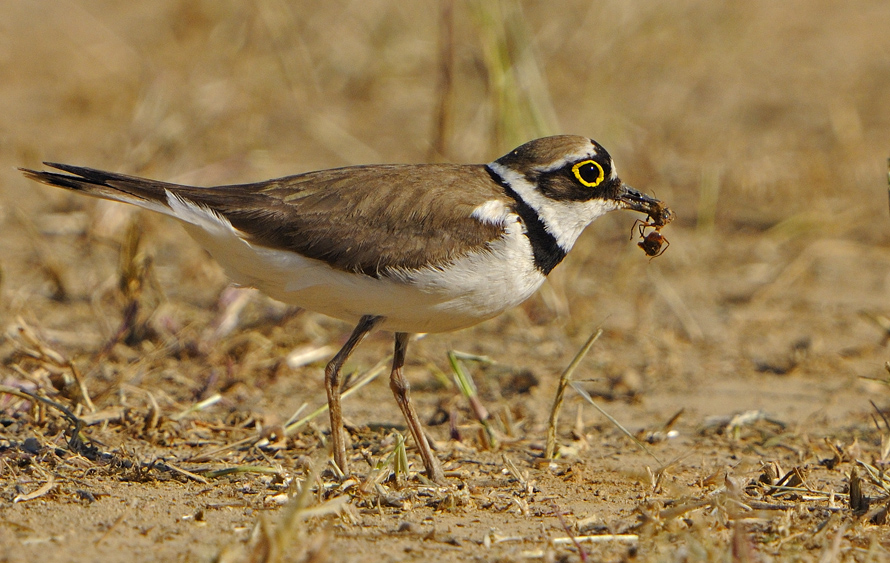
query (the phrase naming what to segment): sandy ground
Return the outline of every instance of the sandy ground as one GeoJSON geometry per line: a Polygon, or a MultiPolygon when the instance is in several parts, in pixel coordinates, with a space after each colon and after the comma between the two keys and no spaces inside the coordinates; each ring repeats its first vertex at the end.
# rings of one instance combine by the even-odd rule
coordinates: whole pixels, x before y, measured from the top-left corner
{"type": "MultiPolygon", "coordinates": [[[[160,0],[148,3],[10,0],[0,6],[0,360],[0,561],[769,561],[876,561],[890,559],[887,525],[888,394],[890,255],[886,166],[890,145],[890,3],[877,1],[596,2],[455,3],[450,81],[443,81],[441,4],[378,1],[315,3],[160,0]],[[229,286],[217,265],[170,220],[33,184],[15,169],[58,161],[201,185],[244,182],[322,168],[372,162],[487,162],[527,139],[550,133],[588,134],[610,150],[625,181],[668,202],[679,218],[664,230],[671,247],[650,261],[630,238],[635,216],[617,212],[592,225],[543,289],[526,304],[478,327],[412,342],[407,369],[414,400],[449,474],[449,487],[428,487],[409,439],[407,475],[393,473],[399,435],[408,435],[383,376],[344,401],[355,477],[343,483],[331,472],[325,412],[284,438],[282,426],[325,405],[321,368],[352,327],[229,286]],[[597,404],[646,445],[647,452],[570,389],[559,426],[560,455],[550,464],[541,457],[559,375],[597,326],[604,332],[574,374],[597,404]],[[463,360],[491,417],[492,445],[452,381],[448,350],[487,356],[494,364],[463,360]],[[307,366],[284,361],[294,350],[319,352],[307,366]]],[[[391,351],[390,335],[376,334],[364,343],[346,368],[360,378],[391,351]]]]}

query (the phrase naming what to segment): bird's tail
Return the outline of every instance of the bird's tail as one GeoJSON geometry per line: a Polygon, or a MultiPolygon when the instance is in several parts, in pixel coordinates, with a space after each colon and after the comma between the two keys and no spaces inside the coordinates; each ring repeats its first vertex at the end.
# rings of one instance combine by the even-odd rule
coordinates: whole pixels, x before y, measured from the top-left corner
{"type": "Polygon", "coordinates": [[[52,186],[72,190],[89,196],[128,203],[170,215],[175,215],[170,205],[171,196],[175,196],[176,192],[187,187],[181,185],[163,182],[89,168],[57,163],[45,162],[46,166],[60,170],[66,173],[20,169],[27,178],[52,186]]]}

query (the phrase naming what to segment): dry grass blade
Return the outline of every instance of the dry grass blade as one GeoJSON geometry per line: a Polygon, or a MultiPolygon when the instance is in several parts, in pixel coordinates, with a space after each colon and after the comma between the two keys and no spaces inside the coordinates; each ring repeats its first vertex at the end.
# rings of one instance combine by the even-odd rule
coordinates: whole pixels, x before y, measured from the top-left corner
{"type": "MultiPolygon", "coordinates": [[[[265,438],[258,433],[253,435],[207,451],[193,457],[188,460],[194,462],[213,461],[219,454],[259,442],[265,438]]],[[[343,399],[348,397],[372,381],[384,371],[385,367],[391,360],[391,355],[382,360],[360,377],[356,383],[342,394],[343,399]]],[[[314,418],[328,410],[328,405],[326,404],[306,416],[294,422],[289,423],[285,428],[284,436],[289,436],[314,418]]],[[[302,412],[302,406],[297,412],[302,412]]]]}
{"type": "Polygon", "coordinates": [[[210,450],[196,455],[188,460],[192,462],[201,462],[214,460],[219,454],[245,446],[256,442],[262,439],[262,437],[258,435],[254,435],[210,450]]]}
{"type": "Polygon", "coordinates": [[[848,521],[842,522],[830,544],[826,545],[819,559],[819,563],[830,563],[840,561],[841,543],[848,526],[848,521]]]}
{"type": "Polygon", "coordinates": [[[308,403],[303,402],[298,408],[288,419],[284,426],[286,427],[295,422],[302,413],[308,406],[308,403]]]}
{"type": "Polygon", "coordinates": [[[804,487],[777,485],[771,488],[769,492],[773,496],[788,492],[799,493],[807,493],[800,495],[800,500],[811,501],[824,501],[839,497],[844,497],[849,496],[845,493],[840,493],[833,491],[828,491],[816,490],[804,487]]]}
{"type": "Polygon", "coordinates": [[[396,433],[396,443],[394,451],[393,464],[393,471],[395,478],[397,488],[401,488],[403,485],[403,477],[407,478],[409,474],[409,468],[404,436],[400,433],[396,433]]]}
{"type": "Polygon", "coordinates": [[[11,395],[34,401],[38,401],[44,404],[48,405],[62,413],[74,426],[68,443],[69,449],[75,452],[79,452],[84,441],[81,435],[81,430],[85,425],[84,421],[63,405],[50,399],[35,394],[24,390],[18,389],[4,385],[0,385],[0,393],[11,395]]]}
{"type": "Polygon", "coordinates": [[[35,499],[43,496],[50,492],[55,486],[55,481],[53,476],[49,475],[47,483],[30,493],[18,495],[13,500],[13,504],[23,502],[35,499]]]}
{"type": "Polygon", "coordinates": [[[553,459],[556,452],[556,437],[559,414],[563,403],[565,390],[571,380],[572,375],[579,364],[586,356],[592,346],[599,338],[603,332],[602,328],[598,327],[581,348],[561,375],[553,405],[550,413],[545,454],[545,459],[553,459]]]}
{"type": "Polygon", "coordinates": [[[508,455],[505,453],[501,455],[506,468],[513,478],[517,480],[523,489],[528,489],[528,476],[522,472],[508,455]]]}
{"type": "Polygon", "coordinates": [[[569,537],[555,538],[550,541],[556,545],[564,545],[576,543],[593,543],[616,542],[626,542],[635,543],[639,541],[639,536],[635,534],[604,534],[602,535],[592,535],[569,537]]]}
{"type": "MultiPolygon", "coordinates": [[[[386,366],[392,359],[392,355],[390,355],[380,361],[372,368],[359,377],[358,381],[348,389],[342,393],[341,399],[345,399],[350,396],[369,383],[385,371],[386,366]]],[[[285,427],[285,435],[290,436],[301,427],[319,415],[328,410],[328,405],[326,404],[306,416],[290,424],[285,427]]]]}
{"type": "Polygon", "coordinates": [[[91,426],[108,422],[112,422],[121,420],[125,416],[126,410],[123,406],[113,406],[94,413],[85,415],[80,418],[86,426],[91,426]]]}
{"type": "Polygon", "coordinates": [[[125,510],[106,530],[95,542],[95,545],[99,545],[109,537],[120,525],[124,520],[129,513],[125,510]]]}
{"type": "Polygon", "coordinates": [[[623,433],[629,438],[643,451],[654,459],[659,465],[663,465],[659,458],[654,454],[639,440],[613,417],[609,414],[593,401],[592,397],[576,382],[571,382],[571,386],[588,402],[619,429],[623,433]]]}
{"type": "Polygon", "coordinates": [[[36,359],[54,364],[58,366],[63,366],[67,365],[67,360],[59,353],[48,346],[41,340],[30,326],[26,323],[22,317],[17,317],[15,326],[11,335],[17,336],[18,340],[14,340],[22,352],[36,359]]]}
{"type": "Polygon", "coordinates": [[[55,301],[63,302],[67,300],[70,294],[62,273],[63,269],[60,262],[27,213],[14,206],[13,216],[27,234],[26,239],[31,245],[41,269],[48,280],[53,286],[52,297],[55,301]]]}
{"type": "Polygon", "coordinates": [[[449,138],[452,108],[454,72],[454,0],[444,0],[440,3],[439,26],[439,72],[437,92],[438,96],[434,124],[435,128],[428,156],[431,162],[448,158],[447,138],[449,138]]]}
{"type": "Polygon", "coordinates": [[[857,463],[865,469],[872,483],[881,488],[885,494],[890,494],[890,480],[885,472],[862,460],[857,460],[857,463]]]}
{"type": "Polygon", "coordinates": [[[209,482],[206,478],[194,473],[178,467],[174,465],[169,462],[163,462],[165,467],[173,472],[177,473],[197,482],[204,484],[209,484],[209,482]]]}
{"type": "Polygon", "coordinates": [[[292,560],[291,546],[302,544],[306,532],[305,527],[301,525],[306,519],[340,513],[347,504],[349,497],[344,495],[338,496],[316,506],[309,507],[312,497],[312,485],[316,480],[317,473],[313,468],[299,485],[299,493],[289,501],[273,530],[265,519],[261,517],[259,524],[260,534],[250,551],[243,560],[252,562],[275,563],[292,560]]]}
{"type": "Polygon", "coordinates": [[[587,553],[580,544],[567,523],[562,512],[558,508],[554,503],[553,508],[554,512],[561,526],[568,536],[568,538],[578,551],[582,563],[586,563],[588,561],[588,557],[587,553]]]}
{"type": "Polygon", "coordinates": [[[787,490],[790,488],[799,488],[803,490],[810,491],[812,490],[807,484],[804,477],[804,471],[799,467],[795,467],[790,470],[777,481],[775,485],[768,493],[770,496],[776,494],[776,491],[783,490],[787,490]]]}
{"type": "Polygon", "coordinates": [[[217,393],[209,397],[192,405],[180,412],[170,417],[172,421],[177,421],[193,413],[201,411],[206,409],[222,400],[222,394],[217,393]]]}
{"type": "Polygon", "coordinates": [[[670,520],[686,514],[692,511],[712,504],[711,499],[696,499],[667,508],[659,512],[658,517],[662,520],[670,520]]]}
{"type": "Polygon", "coordinates": [[[81,373],[71,361],[68,361],[67,366],[70,370],[75,380],[85,407],[94,414],[97,410],[92,401],[87,388],[83,377],[81,373]]]}
{"type": "MultiPolygon", "coordinates": [[[[399,453],[394,449],[387,457],[380,460],[376,463],[367,477],[358,489],[366,494],[380,484],[388,475],[390,470],[397,462],[395,458],[399,453]]],[[[407,462],[407,458],[403,461],[407,462]]]]}
{"type": "Polygon", "coordinates": [[[19,315],[16,319],[16,324],[9,333],[10,338],[20,352],[43,363],[70,371],[72,378],[65,378],[69,383],[72,379],[76,385],[84,406],[91,412],[96,412],[96,408],[93,403],[86,387],[83,377],[72,361],[45,343],[37,334],[33,328],[26,323],[19,315]]]}
{"type": "Polygon", "coordinates": [[[470,361],[484,364],[489,365],[497,363],[493,359],[488,356],[475,354],[455,350],[450,352],[459,360],[470,361]]]}
{"type": "Polygon", "coordinates": [[[489,423],[489,413],[479,398],[477,390],[472,378],[464,369],[457,356],[454,351],[448,351],[448,358],[454,377],[455,383],[461,393],[467,400],[475,417],[482,427],[484,431],[484,437],[487,442],[486,446],[491,449],[497,447],[497,442],[490,424],[489,423]]]}
{"type": "Polygon", "coordinates": [[[886,416],[874,402],[873,400],[869,400],[869,402],[877,413],[881,418],[884,423],[884,429],[881,428],[876,419],[874,419],[877,430],[881,432],[885,429],[890,431],[890,423],[886,416]]]}
{"type": "Polygon", "coordinates": [[[238,326],[242,312],[258,292],[252,288],[243,288],[230,286],[221,292],[217,305],[222,309],[214,323],[214,327],[208,341],[213,342],[218,341],[232,333],[238,326]]]}
{"type": "Polygon", "coordinates": [[[296,369],[331,357],[338,351],[335,347],[326,345],[324,346],[304,346],[291,350],[286,357],[286,364],[292,369],[296,369]]]}
{"type": "Polygon", "coordinates": [[[499,152],[508,146],[515,146],[527,139],[549,134],[559,129],[558,122],[549,93],[544,85],[548,83],[542,75],[535,50],[520,5],[502,0],[490,1],[477,1],[469,3],[476,23],[484,61],[492,110],[494,115],[493,152],[499,152]]]}
{"type": "Polygon", "coordinates": [[[281,473],[281,469],[267,466],[241,465],[203,472],[204,477],[211,478],[216,478],[232,474],[247,473],[251,473],[277,475],[281,473]]]}

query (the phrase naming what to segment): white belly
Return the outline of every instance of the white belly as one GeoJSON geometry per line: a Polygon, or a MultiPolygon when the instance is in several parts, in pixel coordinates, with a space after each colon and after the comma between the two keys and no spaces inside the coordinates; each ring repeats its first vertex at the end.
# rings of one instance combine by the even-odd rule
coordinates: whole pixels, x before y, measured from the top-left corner
{"type": "Polygon", "coordinates": [[[388,272],[379,278],[337,270],[320,261],[304,257],[292,252],[250,245],[238,236],[231,226],[219,224],[209,230],[207,224],[197,225],[192,222],[184,222],[187,231],[217,260],[236,283],[257,288],[273,298],[339,319],[355,322],[363,315],[378,315],[386,318],[380,328],[401,332],[445,332],[467,327],[493,317],[529,298],[546,279],[534,266],[531,248],[518,223],[514,222],[507,228],[505,237],[490,244],[487,250],[463,257],[447,267],[388,272]]]}

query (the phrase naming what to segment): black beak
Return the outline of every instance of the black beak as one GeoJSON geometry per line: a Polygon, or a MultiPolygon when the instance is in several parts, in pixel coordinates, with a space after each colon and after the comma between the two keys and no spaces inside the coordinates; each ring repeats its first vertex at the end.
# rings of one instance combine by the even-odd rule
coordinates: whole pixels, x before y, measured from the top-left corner
{"type": "Polygon", "coordinates": [[[619,193],[616,199],[622,209],[627,209],[644,213],[650,217],[654,225],[661,226],[665,225],[674,219],[674,214],[663,202],[640,192],[631,187],[626,184],[622,183],[619,189],[619,193]]]}

